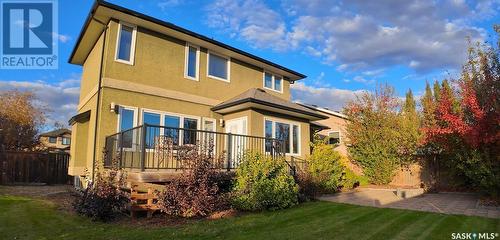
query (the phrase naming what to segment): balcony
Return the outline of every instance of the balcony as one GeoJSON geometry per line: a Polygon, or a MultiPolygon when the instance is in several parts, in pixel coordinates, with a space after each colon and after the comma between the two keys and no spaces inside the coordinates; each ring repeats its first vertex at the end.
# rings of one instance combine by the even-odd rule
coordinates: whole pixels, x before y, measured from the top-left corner
{"type": "Polygon", "coordinates": [[[105,147],[104,168],[110,168],[115,164],[121,169],[125,169],[134,172],[173,172],[187,168],[186,156],[191,151],[203,151],[214,160],[213,166],[218,169],[230,171],[236,169],[242,162],[245,154],[250,151],[267,155],[273,158],[285,157],[284,142],[278,139],[227,133],[215,132],[200,130],[169,127],[145,124],[140,126],[105,137],[105,147]]]}

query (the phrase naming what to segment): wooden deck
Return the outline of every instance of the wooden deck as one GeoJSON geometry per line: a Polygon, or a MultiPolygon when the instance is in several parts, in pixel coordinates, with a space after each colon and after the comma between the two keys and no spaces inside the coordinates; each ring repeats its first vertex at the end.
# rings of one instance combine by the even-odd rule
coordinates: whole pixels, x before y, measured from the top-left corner
{"type": "MultiPolygon", "coordinates": [[[[124,169],[126,172],[126,182],[143,183],[163,183],[171,181],[174,178],[178,176],[184,171],[181,170],[168,169],[152,170],[147,170],[143,171],[132,169],[134,170],[130,170],[124,169]]],[[[221,169],[220,171],[228,172],[228,170],[226,169],[221,169]]],[[[234,172],[236,170],[232,169],[230,172],[234,172]]]]}

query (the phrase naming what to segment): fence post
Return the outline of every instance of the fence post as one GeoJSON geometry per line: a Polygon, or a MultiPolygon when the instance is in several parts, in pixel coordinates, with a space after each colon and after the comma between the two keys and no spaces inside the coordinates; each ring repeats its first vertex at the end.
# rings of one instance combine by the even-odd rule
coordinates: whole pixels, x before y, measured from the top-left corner
{"type": "Polygon", "coordinates": [[[232,134],[230,133],[228,133],[227,138],[227,171],[230,171],[231,167],[232,153],[232,134]]]}
{"type": "Polygon", "coordinates": [[[146,137],[147,125],[149,124],[144,123],[141,129],[141,144],[140,142],[141,152],[140,165],[141,171],[143,171],[145,170],[145,166],[146,148],[146,137]]]}

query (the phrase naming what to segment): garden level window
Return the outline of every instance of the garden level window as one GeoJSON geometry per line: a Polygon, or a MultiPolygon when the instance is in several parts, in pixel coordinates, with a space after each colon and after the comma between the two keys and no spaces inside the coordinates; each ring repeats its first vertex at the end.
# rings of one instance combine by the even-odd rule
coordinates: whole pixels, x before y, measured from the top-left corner
{"type": "Polygon", "coordinates": [[[268,72],[264,72],[264,88],[279,92],[281,92],[283,91],[282,87],[282,77],[268,72]]]}
{"type": "MultiPolygon", "coordinates": [[[[285,153],[290,154],[299,155],[300,153],[299,148],[300,150],[300,128],[298,124],[286,122],[282,122],[278,120],[277,121],[266,119],[265,122],[265,138],[274,138],[284,142],[284,147],[285,153]]],[[[272,146],[271,141],[266,141],[266,152],[271,152],[272,146]]]]}
{"type": "Polygon", "coordinates": [[[186,46],[185,67],[185,78],[191,79],[194,80],[198,80],[199,59],[199,48],[195,46],[188,44],[186,46]]]}
{"type": "Polygon", "coordinates": [[[121,22],[120,21],[119,28],[117,37],[116,54],[115,59],[116,61],[128,64],[133,65],[134,61],[135,44],[137,28],[138,27],[121,22]]]}
{"type": "Polygon", "coordinates": [[[228,82],[230,81],[229,74],[230,76],[230,61],[228,57],[226,57],[209,52],[208,59],[208,66],[207,70],[208,72],[208,76],[212,78],[228,82]]]}

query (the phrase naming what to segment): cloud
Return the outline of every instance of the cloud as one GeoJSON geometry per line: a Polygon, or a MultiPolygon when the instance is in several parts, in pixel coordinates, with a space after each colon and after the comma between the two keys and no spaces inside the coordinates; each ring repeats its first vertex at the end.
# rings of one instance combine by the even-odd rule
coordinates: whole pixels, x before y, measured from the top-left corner
{"type": "Polygon", "coordinates": [[[76,79],[68,79],[54,83],[49,83],[42,81],[0,81],[0,91],[3,91],[15,89],[22,91],[33,91],[36,95],[40,104],[49,107],[51,111],[48,113],[46,125],[49,126],[53,126],[55,122],[66,124],[69,119],[76,113],[79,97],[79,88],[80,80],[76,79]]]}
{"type": "Polygon", "coordinates": [[[286,26],[284,21],[279,13],[271,9],[263,2],[259,0],[216,0],[205,8],[208,14],[206,21],[208,26],[219,29],[227,33],[232,37],[236,37],[244,40],[250,43],[253,47],[264,48],[270,47],[276,50],[285,50],[288,46],[286,39],[286,26]]]}
{"type": "Polygon", "coordinates": [[[67,43],[70,39],[71,41],[71,36],[57,33],[55,32],[52,33],[54,37],[58,39],[58,41],[62,42],[63,43],[67,43]]]}
{"type": "Polygon", "coordinates": [[[316,87],[308,86],[303,83],[298,83],[292,85],[291,92],[293,101],[310,104],[314,104],[322,107],[326,107],[330,109],[338,111],[343,109],[343,108],[348,101],[354,100],[356,96],[364,92],[366,90],[350,90],[334,88],[322,87],[316,87]]]}
{"type": "Polygon", "coordinates": [[[167,10],[169,8],[175,7],[182,4],[183,2],[183,0],[164,0],[162,1],[161,1],[157,4],[161,9],[163,11],[167,10]]]}
{"type": "Polygon", "coordinates": [[[348,0],[333,1],[327,0],[282,0],[278,7],[272,8],[262,0],[217,0],[207,8],[207,25],[225,32],[231,36],[246,41],[254,47],[281,50],[298,49],[302,52],[321,59],[323,63],[337,65],[339,70],[364,71],[399,66],[407,67],[419,73],[429,72],[438,69],[457,69],[466,58],[466,37],[470,37],[474,41],[484,40],[487,31],[477,26],[477,22],[497,16],[500,4],[500,0],[494,0],[473,2],[457,0],[415,0],[405,1],[383,0],[378,1],[348,0]]]}

